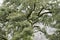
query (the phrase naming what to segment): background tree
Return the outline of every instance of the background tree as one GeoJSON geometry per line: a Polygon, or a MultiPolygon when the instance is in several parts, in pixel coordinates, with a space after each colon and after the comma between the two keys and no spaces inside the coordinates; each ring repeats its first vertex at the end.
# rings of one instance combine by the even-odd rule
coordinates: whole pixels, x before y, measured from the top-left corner
{"type": "Polygon", "coordinates": [[[48,39],[49,37],[49,40],[60,40],[60,29],[59,31],[60,27],[60,17],[59,19],[60,15],[60,10],[59,12],[60,8],[60,1],[56,0],[4,0],[4,1],[1,7],[0,8],[0,22],[2,25],[0,32],[1,31],[0,35],[1,33],[1,40],[4,40],[2,39],[7,40],[33,40],[33,38],[34,34],[32,34],[36,32],[33,31],[35,27],[39,29],[37,30],[40,31],[45,34],[48,39]],[[33,25],[40,22],[41,23],[43,23],[43,25],[48,26],[49,26],[53,27],[57,29],[56,33],[52,35],[49,35],[46,31],[44,26],[44,30],[40,29],[40,27],[38,26],[33,25]],[[11,37],[12,38],[9,37],[10,35],[11,37]],[[4,30],[4,34],[3,32],[4,30]],[[55,22],[57,23],[54,23],[55,22]]]}

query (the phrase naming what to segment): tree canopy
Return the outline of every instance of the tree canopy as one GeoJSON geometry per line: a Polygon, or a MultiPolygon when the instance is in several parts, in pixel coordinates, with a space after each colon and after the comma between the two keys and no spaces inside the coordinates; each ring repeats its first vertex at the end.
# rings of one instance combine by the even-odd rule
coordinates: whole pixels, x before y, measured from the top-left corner
{"type": "Polygon", "coordinates": [[[45,34],[48,39],[49,40],[60,40],[60,17],[59,19],[60,15],[60,1],[58,0],[4,0],[3,4],[2,5],[1,7],[0,5],[0,26],[1,24],[0,29],[0,40],[33,40],[34,34],[32,33],[35,33],[34,29],[35,27],[39,30],[37,31],[40,31],[45,34]],[[46,32],[45,28],[45,26],[42,30],[39,26],[33,25],[37,23],[43,23],[43,25],[48,26],[50,26],[57,29],[55,33],[56,34],[50,35],[46,32]],[[11,39],[10,37],[11,35],[11,39]]]}

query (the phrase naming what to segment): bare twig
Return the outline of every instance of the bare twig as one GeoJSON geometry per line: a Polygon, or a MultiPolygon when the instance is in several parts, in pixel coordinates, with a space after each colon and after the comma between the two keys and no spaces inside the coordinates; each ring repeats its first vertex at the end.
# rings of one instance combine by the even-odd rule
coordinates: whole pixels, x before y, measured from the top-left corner
{"type": "Polygon", "coordinates": [[[49,13],[53,13],[51,12],[45,12],[41,14],[34,20],[36,20],[38,21],[35,21],[33,24],[37,23],[39,21],[37,19],[38,19],[43,16],[43,15],[49,13]]]}
{"type": "Polygon", "coordinates": [[[39,12],[38,13],[38,17],[40,14],[44,8],[43,6],[39,12]]]}

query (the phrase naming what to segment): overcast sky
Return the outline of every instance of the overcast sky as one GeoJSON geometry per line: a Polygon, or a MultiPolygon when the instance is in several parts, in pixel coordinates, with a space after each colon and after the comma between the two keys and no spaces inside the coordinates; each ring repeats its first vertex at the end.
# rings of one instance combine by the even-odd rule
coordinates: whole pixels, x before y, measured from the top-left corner
{"type": "Polygon", "coordinates": [[[3,0],[0,0],[0,7],[3,2],[3,0]]]}

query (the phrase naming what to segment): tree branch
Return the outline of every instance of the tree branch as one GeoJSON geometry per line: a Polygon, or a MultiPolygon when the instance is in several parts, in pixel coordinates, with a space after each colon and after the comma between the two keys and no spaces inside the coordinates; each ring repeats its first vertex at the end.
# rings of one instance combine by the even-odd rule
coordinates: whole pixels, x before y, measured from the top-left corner
{"type": "Polygon", "coordinates": [[[36,6],[35,2],[33,6],[35,7],[31,10],[30,11],[30,12],[27,17],[28,20],[30,16],[35,9],[36,6]]]}
{"type": "Polygon", "coordinates": [[[51,12],[46,12],[41,14],[34,20],[36,20],[38,21],[35,21],[33,24],[37,23],[39,21],[37,19],[38,19],[43,16],[43,15],[49,13],[53,13],[51,12]]]}
{"type": "Polygon", "coordinates": [[[33,6],[35,7],[31,10],[30,11],[30,12],[27,17],[27,19],[32,25],[32,23],[29,19],[29,18],[34,10],[35,10],[36,4],[35,2],[33,6]]]}
{"type": "Polygon", "coordinates": [[[33,33],[39,32],[39,31],[45,34],[47,34],[46,31],[42,30],[41,30],[39,26],[34,26],[35,29],[35,27],[38,28],[38,31],[36,31],[33,33]]]}
{"type": "Polygon", "coordinates": [[[38,16],[39,16],[41,12],[44,8],[43,6],[39,12],[38,11],[38,16]]]}

